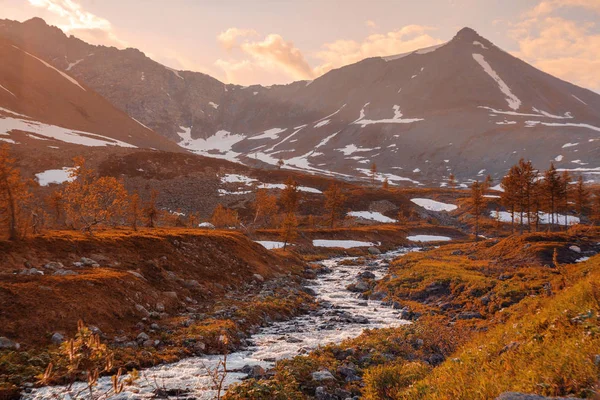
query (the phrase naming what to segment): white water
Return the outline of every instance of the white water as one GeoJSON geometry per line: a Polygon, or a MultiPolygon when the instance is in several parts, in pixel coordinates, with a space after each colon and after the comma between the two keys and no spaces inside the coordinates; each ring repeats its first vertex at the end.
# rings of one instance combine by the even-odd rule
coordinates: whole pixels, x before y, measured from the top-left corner
{"type": "MultiPolygon", "coordinates": [[[[358,299],[356,294],[345,289],[348,285],[356,282],[358,273],[370,271],[380,280],[386,272],[388,261],[411,250],[406,248],[380,255],[373,259],[366,260],[366,264],[359,264],[357,257],[331,258],[320,263],[331,269],[331,273],[320,275],[308,286],[317,293],[317,300],[323,305],[318,310],[262,329],[259,333],[250,337],[250,348],[227,355],[227,371],[239,370],[246,365],[259,365],[266,369],[274,366],[274,361],[304,354],[313,349],[331,343],[338,343],[346,339],[358,336],[365,329],[392,327],[410,323],[399,318],[400,311],[384,305],[379,301],[358,299]],[[358,261],[351,265],[339,265],[343,261],[348,261],[358,261]],[[367,318],[363,323],[357,323],[361,317],[367,318]]],[[[182,391],[181,397],[173,396],[168,397],[174,399],[183,398],[214,399],[215,391],[206,388],[210,386],[206,368],[214,369],[222,356],[189,357],[176,363],[159,366],[142,371],[142,377],[133,386],[127,387],[121,394],[109,397],[113,399],[152,399],[157,388],[182,391]]],[[[72,399],[64,387],[45,387],[24,394],[23,399],[72,399]]],[[[95,393],[103,393],[109,391],[112,386],[110,378],[100,378],[95,393]]],[[[238,382],[247,376],[240,372],[228,372],[226,385],[238,382]]],[[[70,393],[75,393],[83,388],[82,384],[75,384],[70,393]]]]}

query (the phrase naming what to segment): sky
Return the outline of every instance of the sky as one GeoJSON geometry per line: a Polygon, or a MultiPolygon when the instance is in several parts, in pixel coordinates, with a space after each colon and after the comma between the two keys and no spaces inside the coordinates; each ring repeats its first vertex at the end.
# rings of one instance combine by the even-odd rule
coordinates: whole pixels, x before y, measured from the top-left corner
{"type": "Polygon", "coordinates": [[[461,27],[468,26],[503,49],[546,72],[600,93],[600,0],[259,0],[0,0],[0,17],[22,21],[36,16],[89,43],[113,46],[120,48],[135,47],[157,61],[174,69],[204,72],[226,83],[266,85],[313,79],[332,69],[370,57],[397,54],[449,41],[461,27]]]}

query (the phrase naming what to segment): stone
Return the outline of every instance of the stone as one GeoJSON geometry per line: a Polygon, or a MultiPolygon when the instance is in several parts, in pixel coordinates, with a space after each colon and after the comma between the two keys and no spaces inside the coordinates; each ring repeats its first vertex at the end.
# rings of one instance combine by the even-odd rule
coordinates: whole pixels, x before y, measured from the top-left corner
{"type": "Polygon", "coordinates": [[[127,272],[136,277],[140,279],[145,280],[144,276],[140,273],[136,271],[130,270],[127,271],[127,272]]]}
{"type": "Polygon", "coordinates": [[[382,300],[387,296],[387,293],[382,291],[379,291],[374,293],[368,298],[371,300],[381,301],[382,300]]]}
{"type": "Polygon", "coordinates": [[[148,317],[150,316],[150,312],[143,306],[139,304],[136,304],[135,307],[136,310],[140,313],[146,317],[148,317]]]}
{"type": "Polygon", "coordinates": [[[54,276],[67,276],[78,275],[78,273],[74,271],[70,270],[66,270],[62,269],[63,270],[58,270],[53,273],[54,276]]]}
{"type": "Polygon", "coordinates": [[[35,268],[32,268],[28,269],[20,270],[19,275],[44,275],[44,272],[35,268]]]}
{"type": "Polygon", "coordinates": [[[330,371],[326,370],[321,370],[312,373],[312,379],[316,381],[334,380],[335,378],[330,371]]]}
{"type": "Polygon", "coordinates": [[[49,269],[56,271],[59,270],[64,269],[64,265],[60,262],[49,262],[44,265],[44,268],[49,269]]]}
{"type": "Polygon", "coordinates": [[[258,281],[260,282],[264,282],[264,280],[265,280],[263,276],[259,274],[253,274],[253,278],[258,281]]]}
{"type": "Polygon", "coordinates": [[[581,253],[581,248],[579,246],[573,245],[569,247],[570,250],[577,253],[581,253]]]}
{"type": "Polygon", "coordinates": [[[83,256],[80,260],[83,266],[96,268],[101,266],[96,262],[96,261],[90,258],[84,257],[83,256]]]}
{"type": "Polygon", "coordinates": [[[20,348],[20,344],[13,341],[5,337],[0,337],[0,350],[4,349],[11,350],[17,350],[20,348]]]}
{"type": "Polygon", "coordinates": [[[266,374],[266,370],[265,372],[264,368],[259,365],[254,365],[252,366],[248,365],[244,365],[246,366],[242,367],[241,372],[242,372],[248,375],[248,378],[254,379],[258,379],[263,378],[266,374]]]}
{"type": "Polygon", "coordinates": [[[177,292],[171,291],[167,291],[169,292],[163,292],[163,294],[165,297],[177,300],[178,299],[178,295],[177,292]]]}
{"type": "Polygon", "coordinates": [[[165,307],[164,304],[159,302],[159,303],[156,304],[156,310],[160,312],[164,312],[165,311],[165,307]]]}
{"type": "Polygon", "coordinates": [[[361,272],[359,275],[360,278],[367,279],[375,279],[375,274],[369,271],[364,271],[366,272],[361,272]]]}
{"type": "Polygon", "coordinates": [[[375,247],[369,247],[368,250],[369,254],[376,255],[380,255],[382,251],[375,247]]]}
{"type": "Polygon", "coordinates": [[[196,280],[185,280],[184,282],[184,286],[191,289],[194,288],[200,288],[200,285],[198,281],[196,280]]]}
{"type": "Polygon", "coordinates": [[[478,312],[468,311],[464,311],[466,312],[462,312],[457,315],[457,319],[463,320],[476,319],[483,319],[483,316],[478,312]]]}
{"type": "Polygon", "coordinates": [[[64,340],[64,336],[61,334],[57,332],[56,332],[52,335],[51,340],[51,342],[54,344],[61,344],[64,340]]]}
{"type": "Polygon", "coordinates": [[[138,334],[137,339],[138,342],[144,342],[149,340],[150,339],[149,335],[144,332],[140,332],[142,333],[138,334]]]}

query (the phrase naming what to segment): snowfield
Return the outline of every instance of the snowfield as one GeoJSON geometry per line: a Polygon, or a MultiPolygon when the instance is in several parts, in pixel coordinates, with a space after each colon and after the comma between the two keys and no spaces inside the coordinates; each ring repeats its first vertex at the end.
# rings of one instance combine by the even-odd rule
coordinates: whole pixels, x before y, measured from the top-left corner
{"type": "Polygon", "coordinates": [[[99,147],[112,145],[121,147],[136,148],[138,147],[122,141],[104,136],[92,133],[74,130],[54,125],[46,124],[41,122],[8,117],[0,117],[0,135],[7,135],[13,131],[19,131],[32,133],[49,138],[64,142],[92,147],[99,147]]]}
{"type": "Polygon", "coordinates": [[[50,184],[61,184],[68,181],[69,182],[73,181],[76,177],[71,177],[69,176],[74,169],[70,167],[64,167],[61,169],[54,169],[48,170],[35,174],[37,180],[40,186],[47,186],[50,184]]]}
{"type": "MultiPolygon", "coordinates": [[[[502,222],[511,222],[512,218],[510,213],[505,211],[499,211],[499,217],[497,211],[490,212],[490,217],[494,219],[498,219],[502,222]]],[[[546,213],[540,213],[540,224],[549,224],[552,222],[552,218],[550,214],[546,213]]],[[[581,220],[577,217],[573,216],[566,216],[567,224],[572,225],[578,224],[581,220]]],[[[565,221],[565,215],[558,214],[558,220],[555,213],[555,223],[557,224],[564,225],[565,221]]],[[[520,223],[520,213],[515,213],[514,217],[515,223],[520,223]]],[[[526,215],[523,218],[523,223],[528,224],[529,220],[526,215]]]]}
{"type": "Polygon", "coordinates": [[[362,211],[352,211],[347,213],[348,216],[357,218],[361,218],[367,220],[371,220],[384,223],[393,223],[397,222],[397,221],[382,214],[378,212],[362,211]]]}
{"type": "Polygon", "coordinates": [[[410,201],[430,211],[444,211],[449,212],[457,209],[458,207],[455,205],[441,202],[429,199],[423,198],[414,198],[410,201]]]}
{"type": "Polygon", "coordinates": [[[240,134],[231,134],[230,132],[223,130],[217,131],[214,135],[205,139],[199,138],[194,140],[191,136],[191,127],[188,128],[180,126],[183,132],[178,133],[182,140],[178,144],[182,147],[192,151],[197,154],[204,155],[210,157],[224,159],[235,162],[239,162],[237,157],[241,154],[232,151],[232,147],[237,143],[245,139],[247,136],[240,134]]]}
{"type": "Polygon", "coordinates": [[[449,237],[444,236],[428,235],[414,235],[412,236],[407,236],[407,239],[414,242],[429,242],[444,241],[448,241],[453,240],[449,237]]]}
{"type": "Polygon", "coordinates": [[[343,248],[345,249],[359,247],[369,247],[376,246],[376,244],[370,242],[351,240],[336,240],[314,239],[313,242],[313,246],[317,247],[338,248],[343,248]]]}

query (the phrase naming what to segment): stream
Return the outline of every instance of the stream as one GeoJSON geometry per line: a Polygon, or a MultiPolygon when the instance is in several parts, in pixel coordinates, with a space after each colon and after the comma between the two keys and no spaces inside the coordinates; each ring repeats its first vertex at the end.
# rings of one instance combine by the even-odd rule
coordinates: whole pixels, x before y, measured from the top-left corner
{"type": "MultiPolygon", "coordinates": [[[[227,372],[225,386],[241,381],[248,376],[240,371],[244,366],[260,366],[266,369],[272,368],[277,360],[294,357],[326,344],[335,343],[360,335],[362,330],[398,326],[409,322],[400,318],[401,310],[383,305],[380,301],[359,299],[356,293],[346,290],[347,285],[357,282],[358,274],[368,272],[374,273],[376,279],[381,279],[387,271],[389,260],[416,249],[403,248],[366,259],[360,259],[356,257],[337,257],[318,262],[332,271],[317,276],[308,287],[314,290],[321,305],[317,310],[282,322],[273,323],[248,339],[250,344],[246,349],[227,355],[227,372]]],[[[209,371],[217,366],[222,356],[214,356],[190,357],[177,362],[158,366],[141,371],[141,377],[134,385],[125,387],[122,393],[109,397],[113,399],[149,399],[154,397],[159,388],[172,399],[212,399],[216,397],[216,391],[210,389],[209,371]]],[[[63,386],[41,387],[23,395],[24,399],[73,399],[63,386]]],[[[102,377],[93,391],[97,394],[108,392],[112,387],[111,377],[102,377]]],[[[82,383],[76,383],[71,389],[71,393],[77,393],[84,387],[82,383]]]]}

